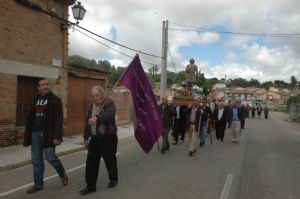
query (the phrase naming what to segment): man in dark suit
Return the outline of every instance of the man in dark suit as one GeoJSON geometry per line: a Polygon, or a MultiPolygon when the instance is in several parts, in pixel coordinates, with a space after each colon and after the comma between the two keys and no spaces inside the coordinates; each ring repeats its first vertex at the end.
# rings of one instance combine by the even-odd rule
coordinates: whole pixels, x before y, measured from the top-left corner
{"type": "Polygon", "coordinates": [[[175,106],[174,119],[173,131],[173,135],[174,139],[173,144],[177,144],[178,143],[178,139],[179,135],[181,135],[180,142],[184,142],[185,135],[187,127],[187,115],[184,114],[185,110],[186,108],[187,110],[187,106],[180,105],[176,105],[178,106],[175,106]]]}
{"type": "Polygon", "coordinates": [[[172,127],[173,123],[174,107],[170,104],[168,104],[168,100],[167,97],[163,97],[162,100],[162,104],[160,104],[159,108],[162,115],[163,122],[165,129],[165,130],[162,135],[163,141],[162,150],[161,148],[161,153],[164,154],[166,150],[167,151],[168,151],[170,147],[169,145],[169,141],[168,139],[169,133],[172,127]]]}
{"type": "Polygon", "coordinates": [[[219,138],[222,143],[224,138],[226,128],[227,116],[227,110],[224,106],[224,105],[223,101],[219,101],[218,106],[219,107],[215,109],[213,113],[213,120],[215,121],[216,137],[219,141],[219,138]]]}
{"type": "Polygon", "coordinates": [[[201,115],[201,124],[199,130],[200,130],[199,135],[200,133],[199,139],[200,137],[200,147],[201,147],[205,144],[205,140],[207,135],[208,124],[208,120],[211,118],[212,114],[211,108],[205,103],[207,103],[206,99],[202,99],[202,103],[201,108],[203,109],[203,113],[201,115]]]}
{"type": "Polygon", "coordinates": [[[240,100],[238,101],[237,102],[237,107],[240,109],[241,115],[242,116],[240,121],[241,125],[241,130],[244,130],[245,126],[246,114],[246,108],[244,104],[243,103],[242,105],[240,100]]]}

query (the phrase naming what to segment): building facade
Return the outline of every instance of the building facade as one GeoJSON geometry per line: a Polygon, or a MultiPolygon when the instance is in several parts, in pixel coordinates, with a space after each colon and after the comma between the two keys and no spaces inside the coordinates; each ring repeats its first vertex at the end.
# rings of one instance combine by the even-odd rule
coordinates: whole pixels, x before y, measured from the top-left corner
{"type": "Polygon", "coordinates": [[[61,22],[53,17],[39,11],[41,9],[51,13],[64,19],[68,19],[68,8],[75,2],[71,0],[50,0],[46,1],[42,0],[10,0],[0,5],[0,29],[1,33],[0,42],[0,108],[1,112],[0,117],[0,146],[5,146],[17,143],[18,137],[22,137],[25,121],[33,98],[37,93],[37,78],[44,77],[50,81],[52,91],[59,96],[62,100],[64,108],[64,116],[66,119],[67,113],[66,109],[67,101],[67,88],[68,86],[66,66],[66,60],[68,56],[68,31],[61,29],[61,22]]]}

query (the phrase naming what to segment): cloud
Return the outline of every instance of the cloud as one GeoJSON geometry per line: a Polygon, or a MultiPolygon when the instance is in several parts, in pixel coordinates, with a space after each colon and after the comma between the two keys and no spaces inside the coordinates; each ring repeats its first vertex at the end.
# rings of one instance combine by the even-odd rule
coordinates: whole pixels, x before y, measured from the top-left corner
{"type": "Polygon", "coordinates": [[[114,65],[116,67],[127,67],[128,64],[124,63],[123,60],[117,59],[110,59],[112,60],[107,60],[112,64],[110,65],[114,65]]]}
{"type": "Polygon", "coordinates": [[[230,62],[234,62],[237,58],[237,54],[236,53],[231,51],[232,52],[228,52],[226,58],[226,60],[230,62]]]}
{"type": "MultiPolygon", "coordinates": [[[[224,0],[213,1],[209,0],[187,0],[183,1],[177,0],[167,0],[163,1],[153,0],[145,0],[141,1],[127,0],[118,1],[114,0],[80,0],[87,10],[85,18],[80,23],[83,27],[128,46],[152,54],[161,56],[161,42],[162,20],[170,19],[170,27],[192,28],[175,25],[177,23],[200,28],[223,27],[227,30],[236,32],[273,33],[300,33],[300,1],[296,0],[282,1],[265,0],[267,1],[254,0],[250,1],[224,0]]],[[[215,33],[205,33],[199,34],[195,32],[173,31],[169,30],[169,46],[174,60],[178,69],[183,69],[189,58],[178,50],[182,47],[188,47],[193,45],[206,46],[225,40],[219,48],[229,49],[221,62],[216,65],[210,65],[211,60],[204,60],[200,57],[194,59],[208,76],[223,77],[226,72],[233,77],[254,78],[264,81],[278,79],[288,80],[292,74],[299,80],[300,52],[300,38],[264,38],[241,36],[226,36],[215,33]]],[[[96,59],[120,60],[122,64],[129,63],[130,59],[76,32],[70,31],[70,54],[77,54],[96,59]]],[[[140,55],[143,60],[156,64],[160,64],[160,59],[147,56],[140,55]]],[[[136,53],[96,38],[131,56],[136,53]]]]}

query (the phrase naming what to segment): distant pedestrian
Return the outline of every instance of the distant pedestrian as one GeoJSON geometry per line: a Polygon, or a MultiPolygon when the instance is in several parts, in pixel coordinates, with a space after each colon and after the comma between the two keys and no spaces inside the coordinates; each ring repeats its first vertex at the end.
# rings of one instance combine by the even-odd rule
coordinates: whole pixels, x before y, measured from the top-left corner
{"type": "Polygon", "coordinates": [[[239,108],[241,112],[241,116],[242,116],[240,121],[241,123],[241,130],[244,130],[245,126],[246,116],[246,108],[244,104],[241,104],[241,101],[238,101],[237,103],[237,107],[239,108]]]}
{"type": "Polygon", "coordinates": [[[251,117],[254,118],[255,118],[255,116],[256,108],[254,104],[251,109],[251,117]]]}
{"type": "Polygon", "coordinates": [[[250,107],[248,103],[246,106],[246,118],[249,118],[250,116],[251,107],[250,107]]]}
{"type": "Polygon", "coordinates": [[[226,128],[227,118],[228,114],[227,113],[227,109],[225,109],[223,101],[219,101],[218,106],[214,111],[213,114],[213,119],[215,122],[214,127],[215,125],[216,133],[216,138],[222,142],[223,142],[226,128]]]}
{"type": "Polygon", "coordinates": [[[49,87],[49,81],[43,78],[38,81],[38,87],[39,95],[35,97],[31,106],[29,114],[27,118],[23,146],[31,146],[31,156],[33,168],[34,181],[34,185],[29,189],[27,191],[28,194],[36,192],[43,189],[44,181],[44,160],[43,153],[46,159],[51,166],[55,168],[62,181],[63,185],[67,185],[68,179],[66,172],[61,162],[55,153],[55,147],[60,144],[61,144],[63,135],[63,115],[62,104],[61,99],[52,93],[49,87]]]}
{"type": "Polygon", "coordinates": [[[187,128],[187,115],[184,114],[186,109],[187,109],[187,106],[182,105],[178,105],[176,106],[175,107],[174,117],[173,132],[173,139],[174,137],[173,143],[174,145],[178,143],[179,139],[179,135],[180,137],[180,141],[181,143],[184,142],[186,130],[187,128]]]}
{"type": "Polygon", "coordinates": [[[165,129],[166,130],[162,133],[163,141],[162,147],[161,149],[161,153],[163,154],[170,149],[170,146],[168,138],[169,137],[169,133],[172,127],[173,123],[174,108],[172,105],[168,104],[168,100],[167,97],[163,97],[162,100],[162,104],[160,104],[159,108],[162,116],[163,122],[165,129]]]}
{"type": "Polygon", "coordinates": [[[200,144],[199,142],[201,148],[205,143],[206,137],[207,137],[208,123],[209,118],[211,118],[212,114],[212,112],[209,106],[207,106],[206,101],[206,99],[203,99],[202,102],[201,108],[203,111],[201,115],[201,123],[199,131],[200,144]]]}
{"type": "Polygon", "coordinates": [[[269,110],[270,109],[266,106],[265,105],[264,112],[265,119],[268,119],[269,110]]]}
{"type": "Polygon", "coordinates": [[[231,130],[231,132],[232,142],[238,144],[240,140],[241,132],[241,122],[240,122],[242,117],[242,113],[241,109],[237,107],[237,103],[234,102],[232,107],[229,111],[228,116],[228,121],[229,123],[228,128],[232,129],[231,130]]]}
{"type": "Polygon", "coordinates": [[[257,106],[257,112],[259,120],[261,118],[262,108],[260,104],[257,106]]]}

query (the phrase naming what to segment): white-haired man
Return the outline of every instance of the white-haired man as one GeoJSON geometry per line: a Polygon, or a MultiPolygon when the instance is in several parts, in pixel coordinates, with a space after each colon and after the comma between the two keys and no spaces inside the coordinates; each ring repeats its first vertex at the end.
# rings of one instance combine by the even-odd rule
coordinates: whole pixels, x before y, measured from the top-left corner
{"type": "Polygon", "coordinates": [[[96,187],[98,175],[99,168],[101,157],[102,157],[106,165],[108,171],[110,182],[107,186],[108,188],[112,188],[116,186],[118,182],[118,177],[117,160],[116,156],[118,139],[117,134],[117,130],[115,118],[116,109],[113,101],[109,98],[105,96],[103,88],[100,86],[94,86],[91,91],[93,100],[93,102],[87,111],[86,124],[84,132],[84,141],[85,145],[88,150],[86,165],[85,177],[86,183],[86,187],[79,192],[83,195],[85,195],[96,191],[96,187]]]}

